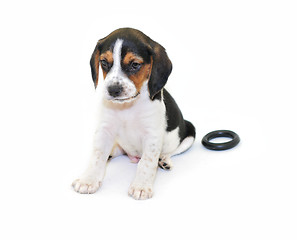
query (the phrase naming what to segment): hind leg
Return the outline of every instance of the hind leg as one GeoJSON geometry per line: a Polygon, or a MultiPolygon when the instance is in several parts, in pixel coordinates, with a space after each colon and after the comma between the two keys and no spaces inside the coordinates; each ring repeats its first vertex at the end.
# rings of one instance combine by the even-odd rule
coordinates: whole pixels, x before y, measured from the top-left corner
{"type": "Polygon", "coordinates": [[[163,155],[163,156],[161,155],[158,163],[159,167],[165,170],[171,170],[173,166],[170,156],[171,155],[163,155]]]}
{"type": "Polygon", "coordinates": [[[194,142],[195,138],[191,136],[189,136],[185,138],[177,148],[171,155],[172,156],[180,154],[186,151],[191,147],[194,142]]]}
{"type": "Polygon", "coordinates": [[[173,166],[171,159],[172,156],[180,154],[188,150],[192,145],[195,139],[194,137],[190,136],[185,138],[173,153],[169,154],[165,154],[160,156],[159,163],[158,162],[159,167],[165,170],[171,170],[173,166]]]}

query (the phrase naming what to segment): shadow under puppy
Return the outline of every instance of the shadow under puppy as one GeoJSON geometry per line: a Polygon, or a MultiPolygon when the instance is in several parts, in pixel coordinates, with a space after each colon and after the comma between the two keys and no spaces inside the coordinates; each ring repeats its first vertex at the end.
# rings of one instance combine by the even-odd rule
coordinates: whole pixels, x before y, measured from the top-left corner
{"type": "Polygon", "coordinates": [[[172,69],[172,64],[163,47],[138,30],[127,28],[122,28],[113,32],[106,37],[98,41],[90,61],[93,81],[95,86],[100,93],[99,103],[100,107],[98,111],[92,151],[89,164],[84,173],[72,183],[74,190],[80,193],[95,193],[101,185],[104,177],[107,159],[126,154],[134,162],[138,163],[136,175],[128,190],[129,195],[136,199],[144,199],[151,198],[153,194],[153,184],[157,171],[158,165],[164,169],[170,169],[172,165],[170,160],[171,156],[181,153],[190,148],[195,139],[195,127],[188,121],[184,120],[181,112],[173,98],[164,88],[172,69]],[[104,80],[98,88],[98,80],[99,64],[102,69],[104,80]]]}

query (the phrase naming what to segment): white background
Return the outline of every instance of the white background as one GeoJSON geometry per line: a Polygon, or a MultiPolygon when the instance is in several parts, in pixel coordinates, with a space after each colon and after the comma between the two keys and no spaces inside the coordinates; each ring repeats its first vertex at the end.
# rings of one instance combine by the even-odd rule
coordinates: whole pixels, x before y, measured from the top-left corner
{"type": "Polygon", "coordinates": [[[297,12],[296,1],[253,0],[245,1],[134,1],[1,1],[0,6],[0,67],[0,109],[1,113],[0,138],[0,178],[1,182],[0,199],[1,239],[157,239],[161,238],[206,239],[297,239],[296,148],[297,12]],[[90,72],[89,59],[97,41],[119,27],[133,27],[139,29],[164,46],[173,64],[173,71],[168,82],[167,88],[177,101],[185,117],[196,125],[197,139],[190,151],[173,158],[174,168],[169,172],[158,169],[154,197],[146,201],[135,201],[127,195],[128,187],[134,176],[136,168],[127,157],[116,158],[108,164],[105,180],[101,189],[93,195],[80,195],[72,190],[71,183],[85,168],[92,135],[91,126],[93,111],[94,90],[90,72]],[[200,142],[205,133],[218,129],[232,129],[241,136],[241,145],[229,151],[215,152],[204,149],[200,142]]]}

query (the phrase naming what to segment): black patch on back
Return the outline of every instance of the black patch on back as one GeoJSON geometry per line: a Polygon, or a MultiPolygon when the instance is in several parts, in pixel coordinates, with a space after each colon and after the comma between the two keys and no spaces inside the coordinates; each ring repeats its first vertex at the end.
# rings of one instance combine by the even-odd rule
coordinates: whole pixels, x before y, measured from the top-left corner
{"type": "Polygon", "coordinates": [[[164,88],[163,91],[163,100],[165,104],[166,108],[167,126],[166,132],[167,131],[169,132],[175,129],[184,121],[183,118],[182,114],[178,106],[175,101],[171,96],[168,91],[164,88]]]}
{"type": "Polygon", "coordinates": [[[167,127],[166,131],[168,132],[172,131],[178,127],[179,127],[179,132],[180,142],[182,142],[186,137],[191,136],[195,137],[195,127],[188,121],[184,120],[183,116],[176,102],[175,101],[166,89],[163,89],[163,100],[165,104],[166,109],[167,127]]]}

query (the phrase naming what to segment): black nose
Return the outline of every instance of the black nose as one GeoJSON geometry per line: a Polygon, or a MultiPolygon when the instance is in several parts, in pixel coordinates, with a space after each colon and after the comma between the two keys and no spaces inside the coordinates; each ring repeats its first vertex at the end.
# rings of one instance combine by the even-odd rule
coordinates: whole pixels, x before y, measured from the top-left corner
{"type": "Polygon", "coordinates": [[[123,89],[123,87],[121,85],[117,84],[113,85],[112,85],[108,87],[108,91],[109,93],[112,97],[116,97],[120,95],[122,93],[123,89]]]}

